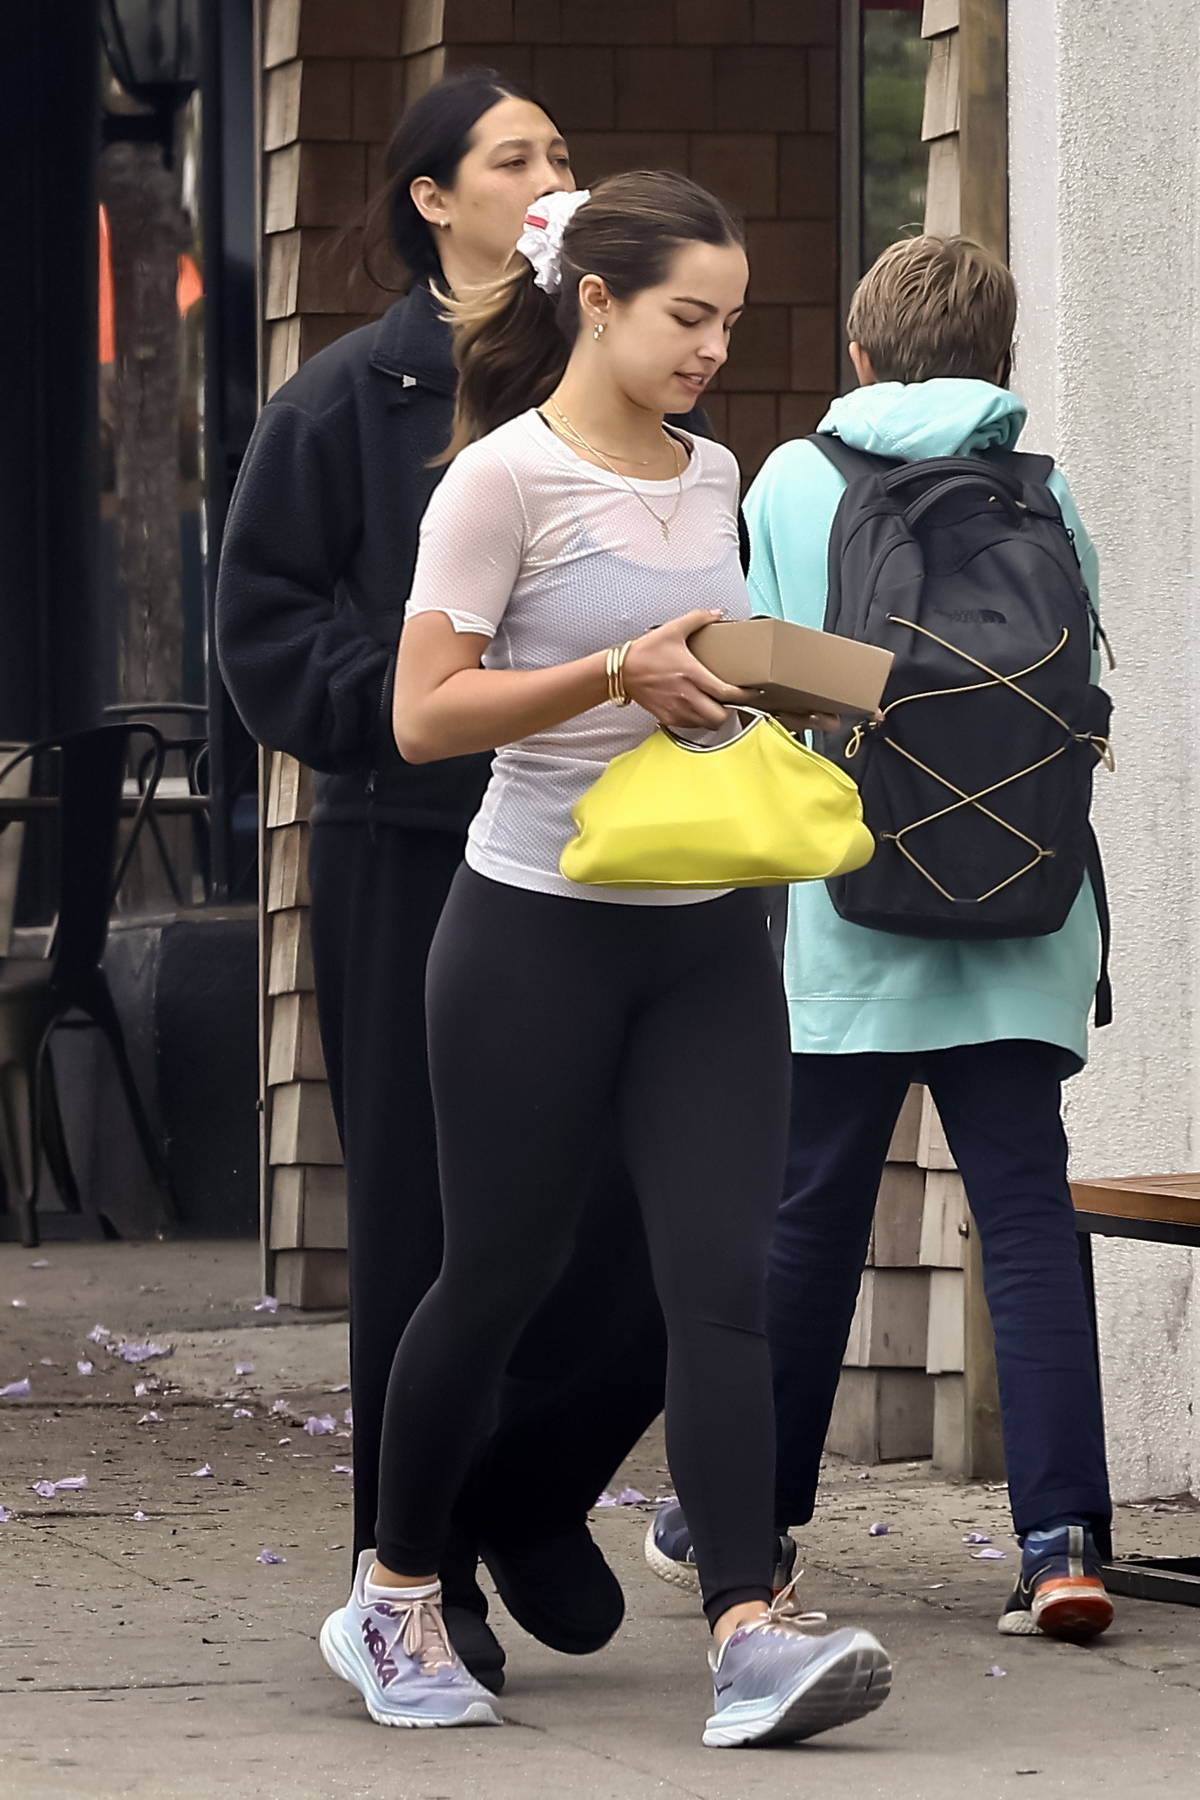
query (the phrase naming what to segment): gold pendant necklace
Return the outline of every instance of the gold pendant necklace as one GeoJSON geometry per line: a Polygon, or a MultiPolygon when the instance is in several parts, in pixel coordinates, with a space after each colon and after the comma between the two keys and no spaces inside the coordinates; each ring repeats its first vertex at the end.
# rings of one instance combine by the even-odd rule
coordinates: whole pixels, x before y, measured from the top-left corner
{"type": "MultiPolygon", "coordinates": [[[[554,419],[547,421],[567,442],[596,458],[621,481],[657,523],[664,540],[669,542],[671,526],[682,502],[682,467],[679,460],[680,447],[677,439],[663,427],[663,434],[671,445],[676,468],[677,497],[671,511],[665,517],[657,512],[640,492],[604,453],[589,443],[552,398],[545,404],[553,411],[554,419]]],[[[547,416],[543,407],[543,417],[547,416]]]]}

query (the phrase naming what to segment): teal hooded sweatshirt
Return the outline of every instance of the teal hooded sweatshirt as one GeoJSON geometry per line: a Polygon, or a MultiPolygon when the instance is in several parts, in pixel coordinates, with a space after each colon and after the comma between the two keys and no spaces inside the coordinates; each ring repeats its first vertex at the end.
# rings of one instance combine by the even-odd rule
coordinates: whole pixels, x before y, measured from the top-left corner
{"type": "MultiPolygon", "coordinates": [[[[1089,1017],[1099,972],[1100,934],[1091,885],[1087,880],[1063,928],[1050,936],[982,942],[914,938],[871,930],[840,919],[822,882],[791,887],[784,969],[794,1051],[801,1053],[921,1052],[1007,1039],[1041,1040],[1064,1050],[1064,1072],[1075,1073],[1087,1059],[1089,1017]]],[[[800,439],[779,447],[766,462],[744,504],[753,547],[749,583],[754,610],[817,629],[823,624],[827,593],[827,540],[846,483],[815,445],[800,439]]],[[[1014,447],[1028,414],[1020,401],[1007,391],[980,380],[938,379],[916,384],[882,383],[862,388],[835,401],[819,428],[856,448],[910,461],[1014,447]]],[[[1098,606],[1098,562],[1064,479],[1056,469],[1050,483],[1075,542],[1092,600],[1098,606]]]]}

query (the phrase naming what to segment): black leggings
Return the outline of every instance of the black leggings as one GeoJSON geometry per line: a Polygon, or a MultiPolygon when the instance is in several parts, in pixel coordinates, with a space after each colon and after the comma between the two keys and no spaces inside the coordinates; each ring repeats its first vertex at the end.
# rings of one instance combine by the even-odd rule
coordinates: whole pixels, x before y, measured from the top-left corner
{"type": "Polygon", "coordinates": [[[681,907],[650,907],[559,898],[504,886],[461,869],[430,952],[427,1009],[445,1229],[443,1270],[404,1332],[389,1386],[384,1424],[378,1552],[392,1571],[422,1576],[438,1568],[454,1503],[486,1425],[501,1373],[522,1328],[571,1257],[590,1165],[612,1119],[637,1190],[668,1334],[667,1441],[672,1474],[691,1527],[709,1622],[731,1605],[768,1596],[772,1569],[774,1430],[765,1323],[765,1263],[784,1169],[790,1074],[785,1004],[758,893],[748,892],[681,907]]]}
{"type": "MultiPolygon", "coordinates": [[[[312,936],[316,990],[330,1091],[345,1153],[349,1239],[350,1338],[354,1441],[354,1555],[375,1545],[382,1427],[390,1370],[404,1327],[442,1265],[442,1222],[433,1113],[426,1062],[425,973],[430,944],[463,853],[462,835],[383,824],[330,823],[314,827],[311,846],[312,936]]],[[[491,1436],[458,1501],[456,1542],[441,1568],[447,1598],[462,1603],[480,1539],[506,1548],[575,1527],[662,1406],[666,1353],[661,1313],[654,1295],[645,1241],[628,1177],[615,1154],[596,1170],[573,1263],[524,1334],[507,1368],[491,1436]],[[612,1293],[621,1295],[620,1318],[612,1322],[612,1293]],[[528,1482],[533,1468],[541,1468],[532,1500],[528,1482]]]]}

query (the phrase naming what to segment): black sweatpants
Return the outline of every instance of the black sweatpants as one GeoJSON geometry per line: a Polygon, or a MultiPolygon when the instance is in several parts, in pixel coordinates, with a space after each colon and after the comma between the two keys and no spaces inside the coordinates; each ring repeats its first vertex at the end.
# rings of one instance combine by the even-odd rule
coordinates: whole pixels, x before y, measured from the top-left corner
{"type": "Polygon", "coordinates": [[[496,1384],[524,1325],[566,1267],[576,1241],[586,1178],[613,1125],[638,1194],[668,1335],[667,1442],[672,1474],[690,1523],[709,1621],[731,1605],[769,1595],[773,1558],[774,1428],[765,1323],[765,1258],[783,1177],[790,1073],[784,1000],[758,894],[746,892],[681,907],[646,907],[543,895],[492,882],[464,868],[457,876],[430,955],[427,1008],[445,1224],[444,1267],[404,1334],[389,1387],[381,1471],[379,1555],[391,1570],[419,1577],[439,1566],[454,1503],[487,1422],[496,1384]]]}
{"type": "MultiPolygon", "coordinates": [[[[456,834],[386,825],[328,824],[314,827],[310,860],[314,973],[325,1060],[346,1163],[354,1448],[354,1552],[375,1545],[383,1406],[395,1351],[412,1313],[437,1276],[442,1256],[442,1217],[427,1059],[424,991],[427,954],[464,846],[456,834]]],[[[511,1545],[575,1525],[663,1405],[665,1337],[632,1187],[616,1155],[600,1159],[584,1210],[577,1255],[513,1352],[497,1401],[495,1426],[465,1487],[455,1516],[469,1567],[478,1539],[511,1545]]]]}

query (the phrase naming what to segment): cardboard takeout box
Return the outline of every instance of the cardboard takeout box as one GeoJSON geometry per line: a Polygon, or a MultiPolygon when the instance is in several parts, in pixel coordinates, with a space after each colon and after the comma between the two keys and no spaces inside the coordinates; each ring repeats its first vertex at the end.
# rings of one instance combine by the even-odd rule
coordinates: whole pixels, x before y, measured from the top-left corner
{"type": "Polygon", "coordinates": [[[762,710],[787,714],[825,712],[853,718],[872,715],[878,707],[893,660],[891,651],[773,618],[763,617],[740,621],[721,622],[702,628],[688,639],[689,650],[715,674],[728,683],[763,691],[762,710]]]}

